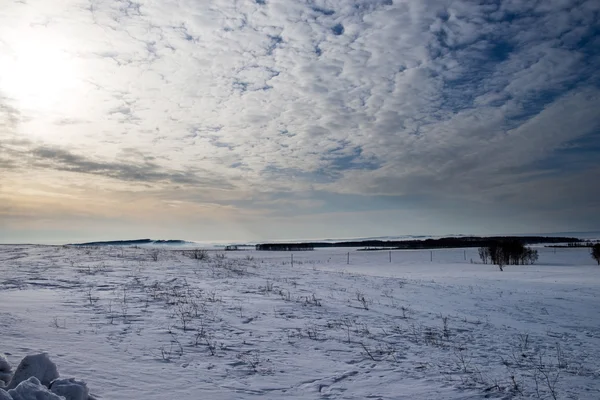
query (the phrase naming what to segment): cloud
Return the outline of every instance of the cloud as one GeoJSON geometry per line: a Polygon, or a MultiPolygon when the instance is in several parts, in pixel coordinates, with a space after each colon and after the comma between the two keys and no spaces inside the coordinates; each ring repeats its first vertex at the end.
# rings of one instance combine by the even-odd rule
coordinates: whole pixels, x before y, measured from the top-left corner
{"type": "Polygon", "coordinates": [[[132,181],[150,183],[166,182],[174,184],[205,185],[212,187],[226,188],[230,186],[216,179],[199,178],[193,171],[171,171],[164,169],[152,162],[146,161],[142,164],[135,164],[116,162],[108,162],[96,161],[70,152],[62,149],[47,147],[36,147],[31,153],[34,159],[33,166],[84,174],[100,175],[124,181],[132,181]]]}
{"type": "Polygon", "coordinates": [[[73,125],[89,123],[89,121],[82,120],[74,118],[62,118],[55,121],[54,124],[59,125],[73,125]]]}
{"type": "Polygon", "coordinates": [[[474,202],[492,210],[505,202],[515,210],[528,210],[536,203],[560,213],[577,203],[585,210],[597,204],[595,194],[582,184],[593,177],[600,121],[596,111],[600,94],[600,45],[597,1],[551,0],[539,3],[516,0],[476,3],[466,1],[333,0],[232,2],[213,0],[200,5],[195,1],[130,2],[61,0],[50,6],[40,0],[11,4],[0,20],[0,68],[14,71],[25,48],[43,47],[46,58],[27,71],[57,78],[51,86],[24,93],[0,80],[0,152],[0,170],[13,174],[44,170],[57,174],[85,174],[88,178],[148,184],[147,194],[167,201],[216,202],[229,207],[238,195],[239,206],[249,211],[262,206],[279,214],[288,208],[330,210],[340,201],[349,210],[382,208],[379,196],[388,196],[400,208],[406,206],[406,196],[424,198],[451,213],[456,202],[474,202]],[[558,186],[576,194],[573,199],[548,195],[558,186]],[[42,69],[56,64],[61,59],[69,75],[42,69]],[[7,145],[7,140],[27,140],[29,144],[7,145]]]}
{"type": "Polygon", "coordinates": [[[3,131],[9,131],[14,129],[17,125],[20,119],[20,114],[19,109],[11,105],[10,99],[2,95],[0,91],[0,126],[3,131]]]}

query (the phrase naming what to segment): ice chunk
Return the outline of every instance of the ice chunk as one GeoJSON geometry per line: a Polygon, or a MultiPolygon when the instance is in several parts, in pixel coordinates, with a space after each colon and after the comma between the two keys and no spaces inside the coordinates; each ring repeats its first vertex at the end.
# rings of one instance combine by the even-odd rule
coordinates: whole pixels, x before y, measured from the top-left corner
{"type": "Polygon", "coordinates": [[[0,400],[13,400],[9,394],[4,390],[0,388],[0,400]]]}
{"type": "Polygon", "coordinates": [[[0,372],[0,388],[2,388],[6,386],[10,380],[12,375],[13,374],[0,372]]]}
{"type": "Polygon", "coordinates": [[[10,373],[11,371],[11,367],[8,361],[4,355],[0,353],[0,373],[10,373]]]}
{"type": "Polygon", "coordinates": [[[44,386],[48,387],[51,382],[59,377],[56,365],[51,361],[46,353],[39,354],[25,356],[15,371],[11,381],[7,389],[13,389],[22,382],[31,377],[37,378],[44,386]]]}
{"type": "Polygon", "coordinates": [[[75,380],[74,378],[64,379],[59,378],[53,381],[50,385],[50,390],[54,393],[58,395],[63,396],[68,400],[88,400],[89,396],[89,392],[87,386],[84,382],[75,380]]]}
{"type": "Polygon", "coordinates": [[[6,358],[3,354],[0,354],[0,388],[5,386],[5,385],[9,383],[10,380],[12,375],[11,372],[11,367],[6,358]]]}
{"type": "Polygon", "coordinates": [[[65,400],[65,398],[51,392],[44,386],[40,382],[37,378],[33,376],[19,383],[17,387],[8,391],[9,399],[16,400],[65,400]]]}

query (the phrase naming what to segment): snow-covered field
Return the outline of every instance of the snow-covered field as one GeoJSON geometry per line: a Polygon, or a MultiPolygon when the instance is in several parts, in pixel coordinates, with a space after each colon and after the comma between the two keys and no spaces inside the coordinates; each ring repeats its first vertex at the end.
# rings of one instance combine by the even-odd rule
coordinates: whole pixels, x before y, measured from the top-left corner
{"type": "Polygon", "coordinates": [[[47,351],[63,376],[86,380],[92,394],[101,399],[270,399],[293,398],[318,399],[446,399],[514,398],[600,399],[600,271],[586,249],[540,249],[540,259],[535,266],[509,266],[501,273],[496,266],[478,264],[477,250],[397,251],[387,251],[358,252],[352,249],[327,249],[292,254],[280,252],[208,252],[209,259],[197,260],[176,250],[104,247],[0,246],[0,353],[4,353],[14,367],[27,354],[47,351]]]}

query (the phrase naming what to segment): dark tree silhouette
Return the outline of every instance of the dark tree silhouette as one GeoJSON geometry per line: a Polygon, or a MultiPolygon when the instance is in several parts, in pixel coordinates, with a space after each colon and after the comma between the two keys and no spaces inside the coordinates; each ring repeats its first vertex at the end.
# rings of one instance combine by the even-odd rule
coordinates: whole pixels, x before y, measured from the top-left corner
{"type": "Polygon", "coordinates": [[[505,265],[526,265],[535,263],[538,258],[538,251],[525,247],[523,243],[517,240],[512,240],[510,241],[499,241],[491,243],[487,246],[479,248],[479,254],[483,263],[487,264],[489,259],[491,264],[496,264],[502,272],[505,265]]]}
{"type": "Polygon", "coordinates": [[[597,262],[599,266],[600,264],[600,243],[596,243],[592,248],[592,253],[591,251],[592,258],[594,258],[597,262]]]}
{"type": "Polygon", "coordinates": [[[490,252],[489,247],[480,247],[478,250],[480,258],[484,264],[487,264],[490,257],[490,252]]]}

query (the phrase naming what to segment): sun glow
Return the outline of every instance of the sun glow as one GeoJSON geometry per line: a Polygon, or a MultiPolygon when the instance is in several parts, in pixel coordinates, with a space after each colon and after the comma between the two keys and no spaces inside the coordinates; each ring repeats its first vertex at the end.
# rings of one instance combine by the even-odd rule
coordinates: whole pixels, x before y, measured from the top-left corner
{"type": "Polygon", "coordinates": [[[64,49],[58,41],[49,38],[37,37],[30,37],[21,39],[4,46],[0,55],[0,90],[10,97],[19,102],[21,107],[38,111],[48,111],[62,109],[74,99],[68,99],[78,84],[76,62],[64,49]]]}

